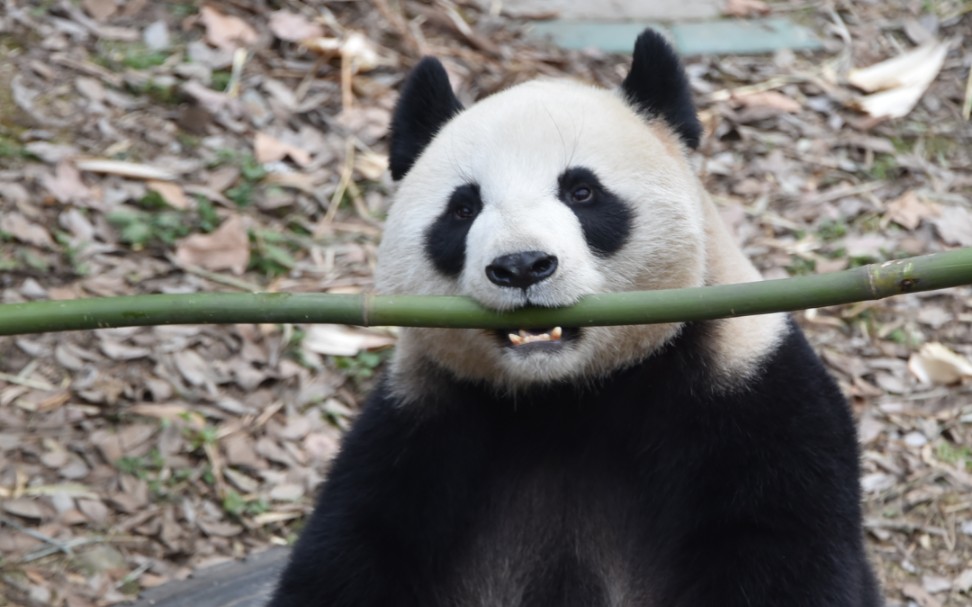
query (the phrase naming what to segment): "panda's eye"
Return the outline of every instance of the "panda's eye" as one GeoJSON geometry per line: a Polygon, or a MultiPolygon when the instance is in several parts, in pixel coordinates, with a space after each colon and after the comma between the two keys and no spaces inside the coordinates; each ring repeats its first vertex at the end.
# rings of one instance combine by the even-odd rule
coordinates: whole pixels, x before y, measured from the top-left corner
{"type": "Polygon", "coordinates": [[[470,206],[466,205],[459,205],[453,209],[453,215],[456,219],[461,220],[468,220],[473,218],[477,214],[475,209],[470,206]]]}
{"type": "Polygon", "coordinates": [[[581,204],[589,202],[593,199],[594,195],[593,189],[586,184],[580,184],[573,188],[570,193],[570,202],[576,204],[581,204]]]}

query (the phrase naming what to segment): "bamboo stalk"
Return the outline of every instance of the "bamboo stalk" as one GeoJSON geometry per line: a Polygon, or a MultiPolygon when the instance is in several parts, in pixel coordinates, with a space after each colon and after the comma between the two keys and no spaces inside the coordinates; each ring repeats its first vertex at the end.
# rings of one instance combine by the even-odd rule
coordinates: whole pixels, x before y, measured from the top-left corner
{"type": "Polygon", "coordinates": [[[401,326],[501,328],[641,324],[712,319],[812,308],[885,298],[889,296],[972,284],[972,247],[865,266],[840,272],[751,283],[694,288],[590,295],[571,307],[551,309],[531,308],[502,313],[485,309],[472,300],[463,297],[258,293],[215,293],[147,295],[55,301],[45,301],[0,305],[0,335],[9,335],[117,327],[180,324],[275,323],[334,323],[370,326],[401,326]]]}

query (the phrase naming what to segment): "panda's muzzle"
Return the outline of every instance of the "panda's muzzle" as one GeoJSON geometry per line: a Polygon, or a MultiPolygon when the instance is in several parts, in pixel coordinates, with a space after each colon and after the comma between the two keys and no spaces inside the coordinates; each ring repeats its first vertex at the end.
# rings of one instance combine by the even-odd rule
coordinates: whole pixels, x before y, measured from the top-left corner
{"type": "MultiPolygon", "coordinates": [[[[525,292],[530,287],[552,276],[558,268],[558,259],[555,255],[542,251],[531,250],[498,256],[485,268],[486,277],[494,284],[500,287],[521,289],[525,292]]],[[[536,349],[553,350],[561,348],[565,343],[578,337],[580,333],[579,329],[556,326],[543,328],[522,328],[500,329],[495,332],[502,345],[522,352],[536,349]]]]}

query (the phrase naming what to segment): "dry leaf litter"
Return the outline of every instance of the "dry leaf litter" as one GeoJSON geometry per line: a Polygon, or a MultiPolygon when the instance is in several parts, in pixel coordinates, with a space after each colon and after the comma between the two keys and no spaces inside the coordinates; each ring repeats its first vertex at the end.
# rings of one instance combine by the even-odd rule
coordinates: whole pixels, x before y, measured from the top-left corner
{"type": "MultiPolygon", "coordinates": [[[[97,0],[1,1],[0,40],[0,302],[225,290],[347,293],[369,288],[378,236],[391,188],[384,157],[389,111],[406,70],[424,53],[441,56],[465,102],[536,76],[567,75],[611,87],[624,75],[626,58],[557,50],[525,38],[521,25],[460,0],[351,2],[230,0],[205,3],[97,0]]],[[[0,604],[84,607],[115,604],[200,567],[292,541],[339,441],[394,341],[394,331],[331,326],[236,325],[141,328],[0,338],[0,604]]],[[[790,16],[819,31],[827,50],[810,56],[784,51],[769,56],[690,58],[687,65],[707,132],[697,167],[747,250],[770,277],[839,270],[861,263],[972,245],[972,131],[969,124],[972,19],[967,1],[903,2],[735,2],[735,14],[790,16]]],[[[972,603],[972,290],[965,288],[799,313],[797,317],[849,397],[860,422],[868,539],[891,605],[956,606],[972,603]]]]}

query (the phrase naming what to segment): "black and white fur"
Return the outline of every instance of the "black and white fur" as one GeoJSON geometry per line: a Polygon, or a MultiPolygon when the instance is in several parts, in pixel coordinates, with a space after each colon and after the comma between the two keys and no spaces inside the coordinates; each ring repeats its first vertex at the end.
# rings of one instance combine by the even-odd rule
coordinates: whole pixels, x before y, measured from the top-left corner
{"type": "MultiPolygon", "coordinates": [[[[782,314],[710,322],[574,329],[511,327],[509,331],[404,329],[392,367],[350,431],[271,603],[275,606],[556,607],[647,606],[674,607],[875,607],[881,604],[863,549],[856,436],[847,404],[796,326],[782,314]]],[[[380,292],[466,295],[493,309],[570,305],[587,293],[683,287],[758,280],[760,276],[729,237],[685,157],[701,133],[680,63],[662,37],[648,30],[637,41],[630,73],[617,92],[548,79],[520,85],[462,109],[438,60],[424,59],[404,86],[394,117],[390,160],[393,177],[401,181],[382,242],[377,278],[380,292]]]]}

